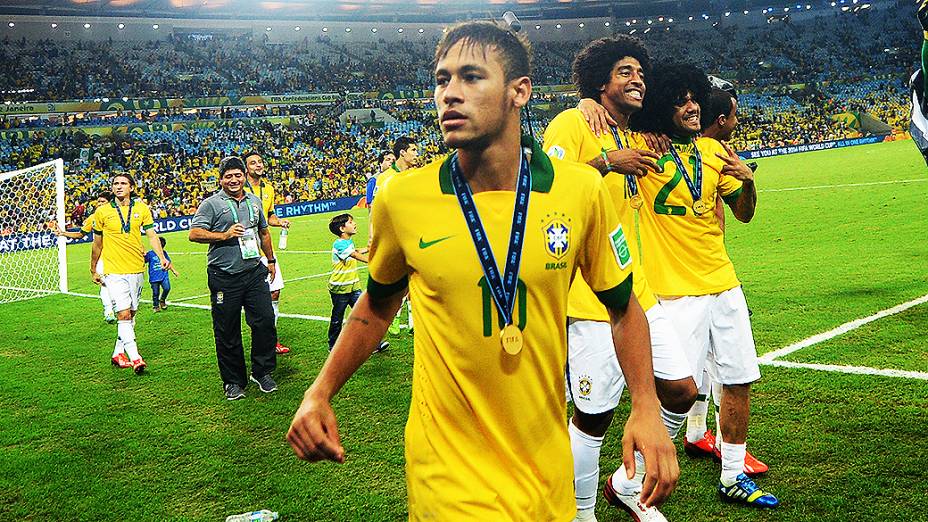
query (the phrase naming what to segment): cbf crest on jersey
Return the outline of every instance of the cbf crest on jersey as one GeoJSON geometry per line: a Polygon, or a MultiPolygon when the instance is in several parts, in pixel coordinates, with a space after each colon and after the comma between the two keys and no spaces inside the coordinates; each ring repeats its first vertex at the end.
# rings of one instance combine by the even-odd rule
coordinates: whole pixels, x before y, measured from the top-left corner
{"type": "Polygon", "coordinates": [[[545,236],[545,244],[548,254],[558,260],[564,257],[568,252],[570,248],[570,229],[569,220],[562,214],[550,214],[546,218],[543,228],[545,236]]]}

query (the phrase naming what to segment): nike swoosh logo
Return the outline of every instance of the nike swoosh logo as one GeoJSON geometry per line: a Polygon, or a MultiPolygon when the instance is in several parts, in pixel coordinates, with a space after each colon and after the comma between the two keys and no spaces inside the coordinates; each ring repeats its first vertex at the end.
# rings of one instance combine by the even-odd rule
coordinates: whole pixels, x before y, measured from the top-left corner
{"type": "Polygon", "coordinates": [[[425,249],[430,247],[436,244],[451,238],[455,236],[451,235],[453,236],[448,236],[436,239],[436,240],[425,242],[420,236],[419,247],[421,249],[425,249]]]}

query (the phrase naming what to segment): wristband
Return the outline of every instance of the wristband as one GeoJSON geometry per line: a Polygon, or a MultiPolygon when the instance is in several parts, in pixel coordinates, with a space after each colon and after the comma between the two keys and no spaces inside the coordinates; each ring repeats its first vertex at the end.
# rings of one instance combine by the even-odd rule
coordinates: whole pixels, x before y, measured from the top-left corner
{"type": "Polygon", "coordinates": [[[611,167],[612,167],[608,159],[608,156],[606,151],[605,150],[601,150],[601,156],[604,162],[605,166],[605,170],[604,174],[609,172],[610,170],[611,172],[611,167]]]}
{"type": "Polygon", "coordinates": [[[267,260],[268,264],[274,263],[275,265],[276,263],[276,258],[272,259],[269,259],[267,260]]]}

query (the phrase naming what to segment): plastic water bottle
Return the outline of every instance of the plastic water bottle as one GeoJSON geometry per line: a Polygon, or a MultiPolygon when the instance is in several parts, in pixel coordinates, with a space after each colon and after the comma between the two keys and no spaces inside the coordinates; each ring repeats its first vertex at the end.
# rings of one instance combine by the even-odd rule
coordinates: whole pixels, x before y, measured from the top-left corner
{"type": "Polygon", "coordinates": [[[279,516],[277,512],[272,512],[268,510],[261,510],[235,515],[231,515],[226,518],[224,522],[270,522],[278,520],[279,516]]]}
{"type": "Polygon", "coordinates": [[[287,246],[288,236],[288,228],[282,228],[279,236],[279,240],[278,249],[282,250],[286,250],[287,246]]]}

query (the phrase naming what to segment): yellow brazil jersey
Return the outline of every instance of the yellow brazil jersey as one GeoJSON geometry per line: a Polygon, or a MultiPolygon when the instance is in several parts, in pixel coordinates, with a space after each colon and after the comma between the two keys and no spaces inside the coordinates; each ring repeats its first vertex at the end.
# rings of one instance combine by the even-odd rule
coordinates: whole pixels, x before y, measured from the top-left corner
{"type": "Polygon", "coordinates": [[[268,217],[274,213],[275,191],[271,183],[261,179],[257,188],[247,182],[244,187],[244,190],[257,196],[261,201],[265,217],[268,217]]]}
{"type": "Polygon", "coordinates": [[[94,227],[94,213],[92,215],[86,218],[83,224],[80,228],[80,231],[85,235],[89,234],[93,231],[94,227]]]}
{"type": "MultiPolygon", "coordinates": [[[[602,151],[617,150],[615,139],[610,132],[597,138],[579,110],[574,108],[563,111],[550,122],[544,134],[544,149],[548,155],[567,161],[586,163],[600,156],[602,151]]],[[[657,303],[646,278],[640,263],[642,256],[638,234],[638,225],[634,210],[629,205],[625,179],[623,175],[612,172],[606,175],[604,179],[611,195],[624,232],[628,241],[634,275],[634,293],[645,312],[657,303]]],[[[571,288],[568,309],[569,317],[588,320],[609,321],[608,313],[582,278],[577,278],[571,288]]],[[[640,149],[648,149],[638,133],[618,131],[624,146],[640,149]]]]}
{"type": "MultiPolygon", "coordinates": [[[[379,195],[373,210],[378,229],[371,246],[368,291],[373,296],[394,294],[408,284],[415,324],[412,399],[405,435],[408,501],[411,520],[473,520],[568,521],[575,512],[572,457],[566,423],[565,384],[567,293],[578,267],[604,301],[623,308],[631,295],[631,271],[620,269],[619,250],[627,257],[627,249],[618,234],[618,221],[601,177],[590,167],[548,158],[538,144],[534,144],[531,161],[532,183],[513,319],[524,334],[524,348],[516,356],[503,352],[499,338],[501,323],[461,209],[452,189],[448,157],[395,177],[379,195]]],[[[514,191],[487,191],[473,197],[497,261],[505,259],[513,216],[514,191]]]]}
{"type": "MultiPolygon", "coordinates": [[[[697,216],[693,211],[694,201],[686,182],[678,171],[672,156],[666,153],[657,163],[663,168],[663,173],[650,173],[639,181],[639,188],[645,200],[641,217],[642,237],[645,256],[643,263],[648,280],[656,295],[663,296],[704,295],[722,292],[740,285],[724,244],[724,237],[714,211],[717,195],[730,202],[740,194],[741,182],[730,176],[721,176],[720,171],[724,163],[716,154],[727,155],[726,149],[717,141],[710,138],[699,138],[696,142],[703,163],[701,199],[706,207],[704,212],[697,216]]],[[[676,149],[692,181],[695,161],[694,146],[691,142],[687,144],[675,143],[676,149]]]]}
{"type": "Polygon", "coordinates": [[[378,175],[376,181],[373,196],[375,199],[377,194],[395,174],[402,172],[398,168],[394,162],[390,167],[383,172],[378,175]]]}
{"type": "Polygon", "coordinates": [[[141,237],[142,230],[146,231],[154,227],[152,215],[149,208],[144,202],[131,198],[130,205],[120,206],[118,211],[115,198],[109,205],[99,206],[92,217],[94,221],[94,234],[102,234],[103,244],[102,257],[107,274],[128,274],[141,273],[144,269],[144,257],[145,251],[142,246],[141,237]],[[128,219],[128,232],[124,230],[122,224],[124,219],[128,219]]]}

